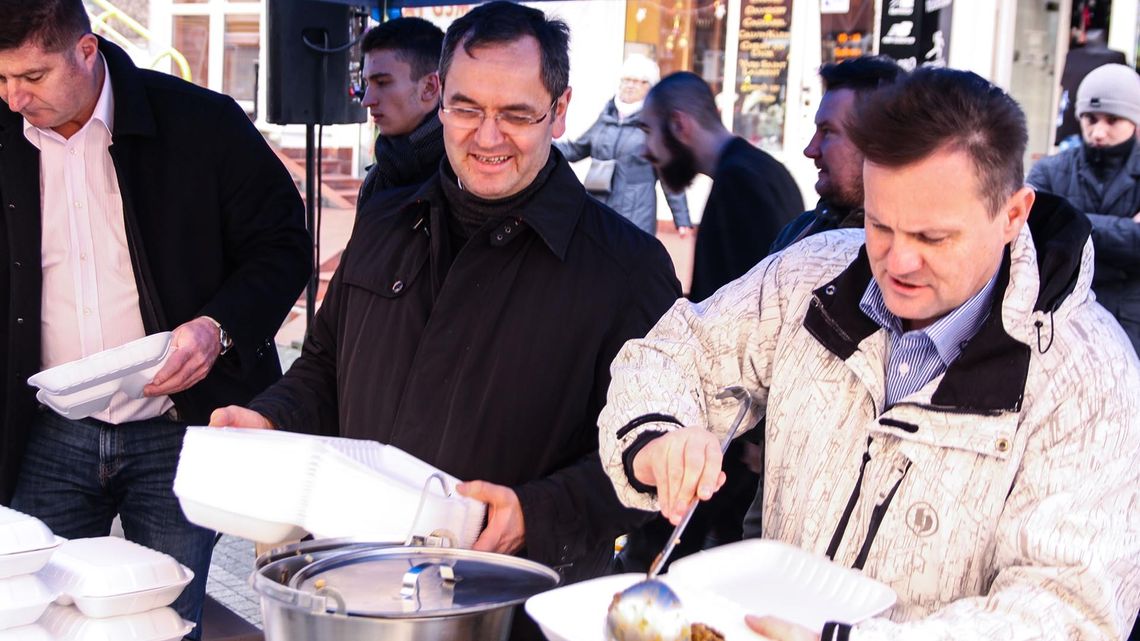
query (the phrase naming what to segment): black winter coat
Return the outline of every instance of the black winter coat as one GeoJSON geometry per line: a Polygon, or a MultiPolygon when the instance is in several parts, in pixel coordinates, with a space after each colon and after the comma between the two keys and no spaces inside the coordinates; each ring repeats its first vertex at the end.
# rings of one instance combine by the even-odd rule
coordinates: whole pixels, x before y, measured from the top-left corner
{"type": "Polygon", "coordinates": [[[1086,159],[1083,145],[1038,161],[1029,174],[1027,182],[1037,189],[1054,193],[1066,198],[1077,210],[1086,213],[1092,225],[1092,237],[1095,253],[1095,267],[1092,286],[1097,299],[1122,325],[1136,350],[1140,354],[1140,224],[1131,219],[1140,211],[1140,141],[1134,144],[1130,155],[1120,170],[1101,190],[1086,159]]]}
{"type": "MultiPolygon", "coordinates": [[[[200,384],[172,397],[177,411],[188,422],[204,424],[215,407],[246,402],[281,375],[273,338],[311,272],[310,240],[304,226],[302,201],[290,176],[237,104],[230,98],[158,72],[137,69],[123,50],[101,39],[99,47],[109,67],[115,106],[111,152],[123,200],[126,231],[146,333],[166,331],[203,314],[213,317],[230,332],[235,344],[200,384]]],[[[0,302],[0,345],[4,379],[0,400],[0,504],[9,501],[37,401],[25,379],[40,370],[41,249],[39,151],[24,138],[22,117],[0,102],[0,202],[4,208],[0,229],[0,281],[7,285],[0,302]]]]}
{"type": "Polygon", "coordinates": [[[804,211],[804,204],[798,187],[787,169],[773,157],[741,138],[733,138],[722,151],[713,177],[713,183],[700,223],[697,235],[690,299],[698,302],[710,296],[719,288],[744,274],[766,256],[783,227],[804,211]]]}
{"type": "Polygon", "coordinates": [[[643,336],[681,293],[670,258],[660,243],[590,197],[562,158],[546,184],[524,205],[497,223],[488,223],[457,252],[450,245],[447,206],[437,174],[414,193],[402,189],[379,193],[365,205],[300,357],[279,382],[257,398],[250,406],[284,429],[380,441],[395,446],[459,478],[485,480],[515,488],[524,511],[527,557],[556,568],[570,581],[603,574],[612,556],[614,537],[646,519],[649,514],[622,508],[598,460],[596,419],[606,399],[611,361],[627,339],[643,336]]]}

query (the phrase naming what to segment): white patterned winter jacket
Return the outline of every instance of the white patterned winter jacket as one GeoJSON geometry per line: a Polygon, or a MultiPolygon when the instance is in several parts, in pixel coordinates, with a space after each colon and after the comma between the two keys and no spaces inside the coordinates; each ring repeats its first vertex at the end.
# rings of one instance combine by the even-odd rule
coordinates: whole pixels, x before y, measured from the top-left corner
{"type": "Polygon", "coordinates": [[[631,454],[659,433],[685,426],[704,426],[723,439],[737,411],[736,401],[714,398],[725,385],[744,385],[767,412],[762,513],[749,516],[763,528],[754,535],[787,542],[862,570],[896,590],[899,601],[884,615],[853,627],[827,627],[825,638],[878,639],[1121,639],[1127,635],[1140,605],[1140,368],[1123,330],[1089,293],[1093,260],[1087,220],[1057,198],[1039,193],[1027,226],[1005,252],[991,315],[946,373],[891,408],[883,408],[888,335],[857,308],[871,277],[861,231],[843,230],[812,237],[768,259],[700,305],[679,300],[645,339],[628,342],[613,364],[608,404],[599,418],[601,459],[623,503],[643,509],[657,509],[655,495],[627,474],[631,454]]]}

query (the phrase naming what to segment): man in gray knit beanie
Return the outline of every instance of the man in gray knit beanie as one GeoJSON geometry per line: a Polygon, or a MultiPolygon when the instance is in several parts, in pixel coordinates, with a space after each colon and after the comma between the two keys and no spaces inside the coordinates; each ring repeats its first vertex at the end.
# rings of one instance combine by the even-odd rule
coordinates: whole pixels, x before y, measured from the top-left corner
{"type": "Polygon", "coordinates": [[[1096,262],[1093,286],[1097,298],[1121,323],[1136,349],[1140,353],[1140,276],[1140,256],[1134,250],[1140,243],[1140,151],[1136,143],[1137,125],[1140,121],[1140,75],[1130,67],[1119,64],[1108,64],[1093,70],[1080,84],[1077,94],[1076,112],[1080,121],[1083,145],[1039,161],[1026,180],[1037,189],[1056,193],[1065,197],[1078,209],[1086,213],[1092,224],[1096,262]]]}

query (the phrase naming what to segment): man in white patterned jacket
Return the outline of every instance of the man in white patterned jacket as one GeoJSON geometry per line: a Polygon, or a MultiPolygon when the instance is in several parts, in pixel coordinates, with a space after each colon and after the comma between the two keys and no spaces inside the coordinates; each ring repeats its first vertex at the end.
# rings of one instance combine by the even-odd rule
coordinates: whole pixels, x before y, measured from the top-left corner
{"type": "Polygon", "coordinates": [[[1024,115],[1011,97],[971,72],[922,68],[906,80],[865,100],[850,126],[851,138],[865,155],[866,231],[841,230],[812,237],[765,261],[703,303],[677,302],[645,339],[628,342],[614,362],[607,405],[600,417],[601,460],[626,505],[659,511],[676,523],[694,498],[708,499],[721,483],[719,444],[737,411],[735,401],[715,399],[724,386],[744,385],[767,414],[763,482],[745,533],[780,540],[861,570],[897,590],[898,602],[882,616],[851,626],[832,623],[813,631],[775,618],[749,619],[749,625],[771,639],[1121,639],[1133,625],[1140,599],[1140,366],[1122,329],[1090,293],[1093,254],[1088,221],[1061,199],[1023,187],[1024,115]]]}

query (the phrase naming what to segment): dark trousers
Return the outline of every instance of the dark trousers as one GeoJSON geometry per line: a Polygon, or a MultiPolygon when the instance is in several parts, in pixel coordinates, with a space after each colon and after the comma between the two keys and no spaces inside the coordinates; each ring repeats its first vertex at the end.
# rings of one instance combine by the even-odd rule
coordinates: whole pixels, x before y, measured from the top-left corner
{"type": "MultiPolygon", "coordinates": [[[[114,425],[93,419],[69,420],[47,410],[38,412],[26,450],[11,507],[40,519],[57,535],[68,539],[108,536],[114,516],[118,513],[127,539],[172,556],[195,573],[194,578],[172,606],[185,619],[199,624],[215,533],[187,522],[171,489],[186,427],[162,418],[114,425]]],[[[187,638],[198,639],[201,631],[198,626],[187,638]]]]}

